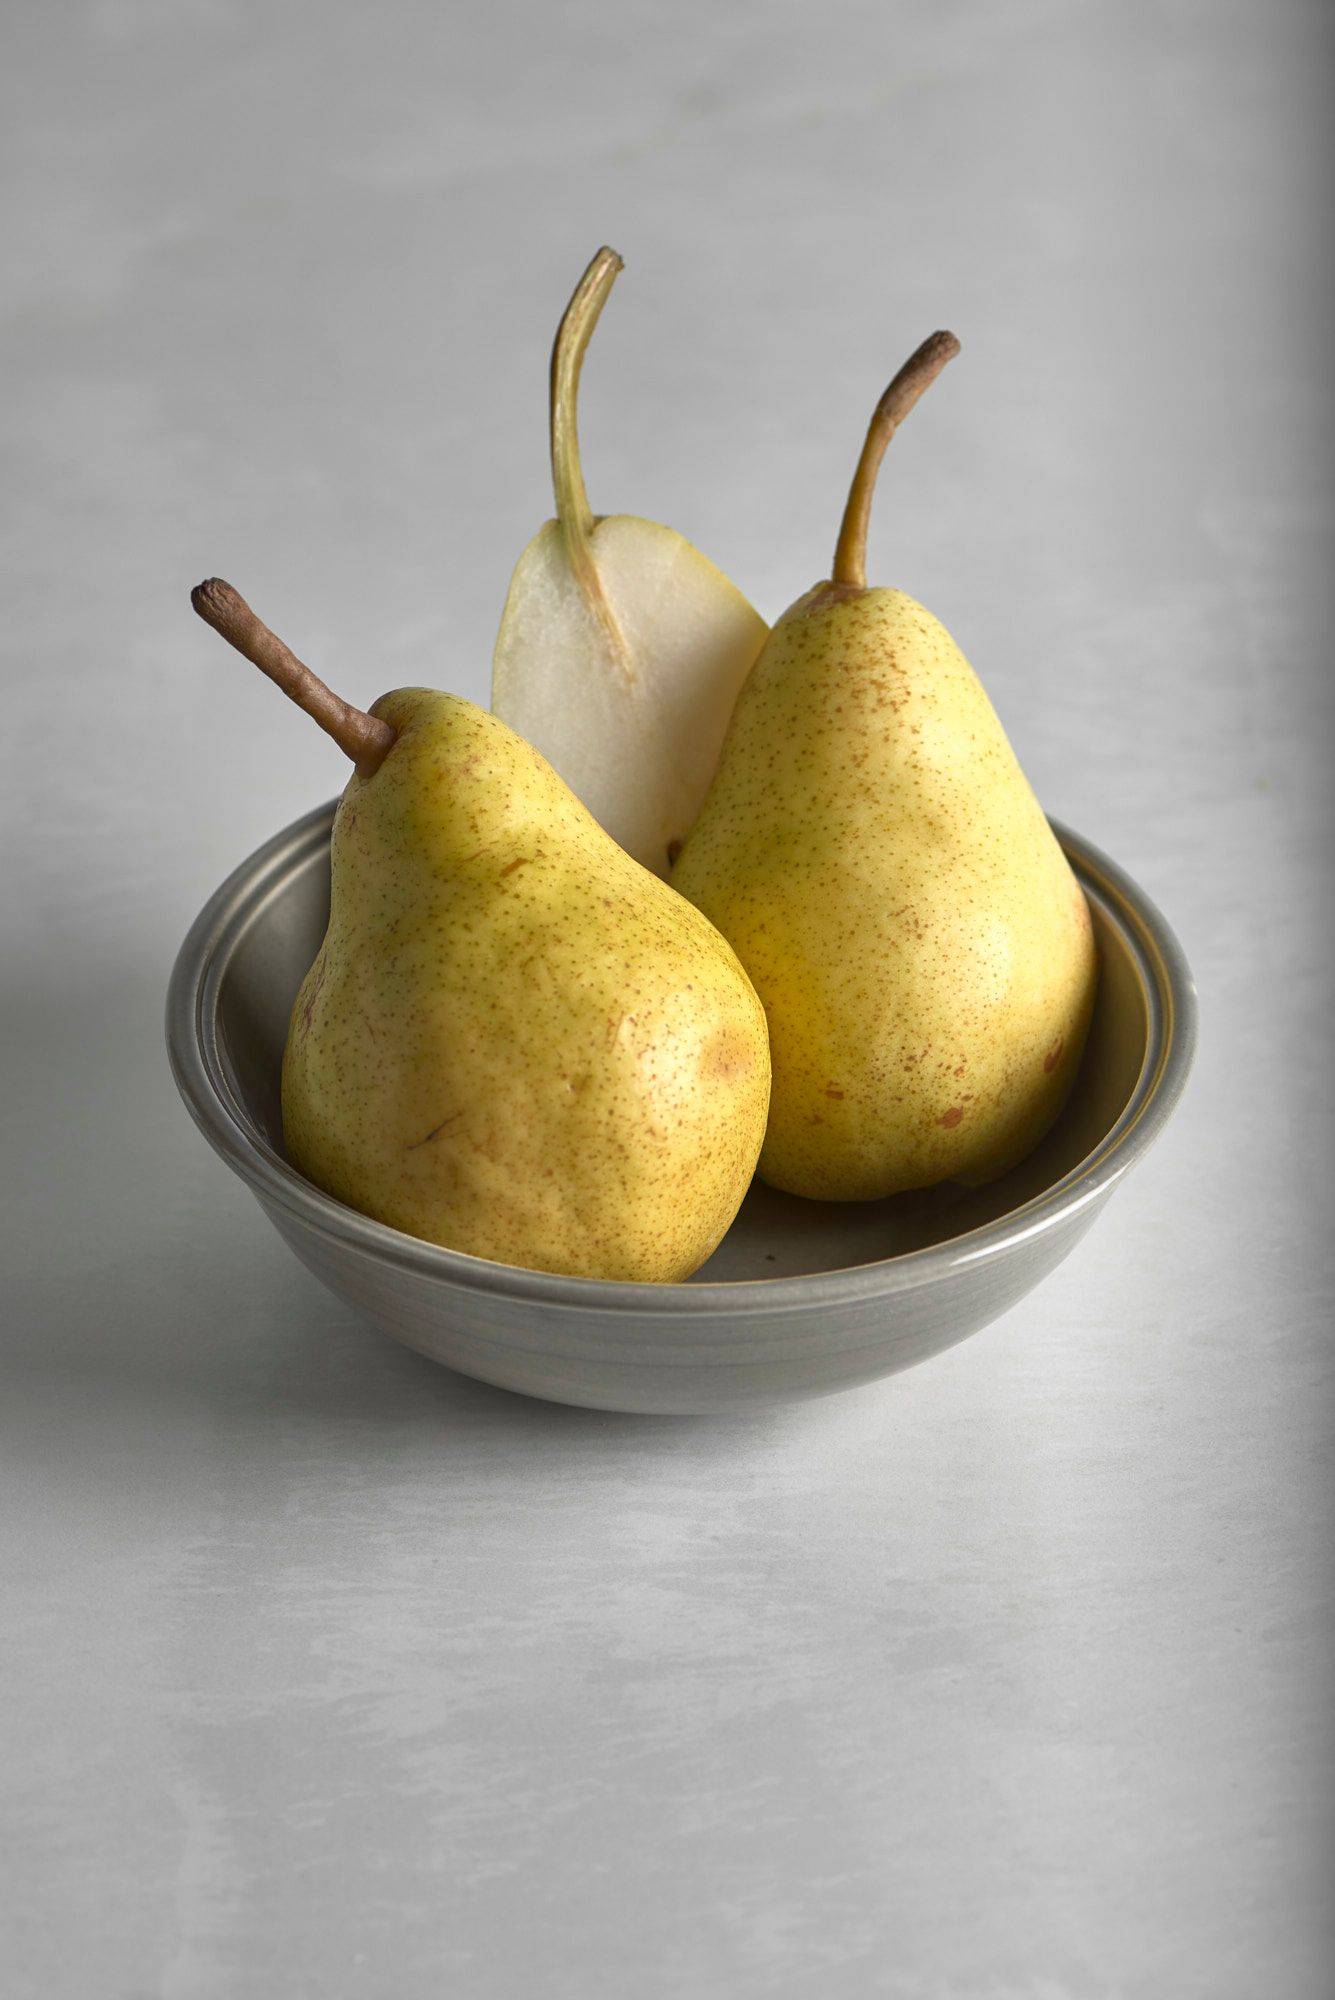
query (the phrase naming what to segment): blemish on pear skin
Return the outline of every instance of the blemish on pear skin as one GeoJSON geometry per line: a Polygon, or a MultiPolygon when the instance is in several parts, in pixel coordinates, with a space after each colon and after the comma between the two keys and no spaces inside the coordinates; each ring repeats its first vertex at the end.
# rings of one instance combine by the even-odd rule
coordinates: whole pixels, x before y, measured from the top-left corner
{"type": "Polygon", "coordinates": [[[943,1128],[952,1129],[960,1123],[964,1114],[963,1108],[960,1104],[951,1107],[940,1116],[937,1123],[943,1128]]]}
{"type": "Polygon", "coordinates": [[[702,1074],[707,1078],[728,1081],[747,1072],[751,1066],[750,1050],[734,1036],[725,1033],[714,1041],[704,1053],[701,1065],[702,1074]]]}
{"type": "Polygon", "coordinates": [[[1055,1068],[1061,1057],[1064,1050],[1064,1037],[1059,1037],[1049,1050],[1044,1059],[1044,1073],[1050,1073],[1055,1068]]]}
{"type": "Polygon", "coordinates": [[[842,1100],[846,1093],[841,1089],[831,1084],[826,1086],[824,1094],[829,1098],[842,1100]]]}
{"type": "Polygon", "coordinates": [[[407,1150],[416,1150],[434,1140],[442,1132],[464,1115],[462,1109],[443,1120],[420,1140],[409,1143],[407,1150]]]}
{"type": "Polygon", "coordinates": [[[311,1027],[314,1009],[327,974],[327,961],[322,953],[308,978],[307,990],[301,1006],[301,1026],[303,1034],[308,1033],[311,1027]]]}

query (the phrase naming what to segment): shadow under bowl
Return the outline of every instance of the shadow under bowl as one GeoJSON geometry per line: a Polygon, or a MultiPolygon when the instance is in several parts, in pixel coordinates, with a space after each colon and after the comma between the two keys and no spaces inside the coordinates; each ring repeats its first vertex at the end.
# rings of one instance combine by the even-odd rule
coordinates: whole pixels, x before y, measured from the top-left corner
{"type": "Polygon", "coordinates": [[[1081,1068],[1066,1110],[1038,1149],[1008,1175],[981,1190],[949,1186],[866,1204],[813,1203],[754,1184],[722,1246],[688,1284],[673,1286],[571,1278],[506,1266],[422,1242],[348,1209],[296,1173],[283,1154],[279,1093],[281,1061],[293,998],[322,938],[328,916],[331,803],[300,819],[246,860],[206,904],[181,947],[167,998],[167,1042],[176,1084],[203,1134],[250,1189],[296,1255],[324,1283],[405,1344],[484,1382],[560,1402],[636,1413],[714,1414],[846,1389],[908,1367],[963,1339],[1012,1306],[1072,1250],[1123,1175],[1157,1137],[1181,1093],[1193,1054],[1197,1008],[1190,973],[1173,933],[1138,887],[1098,851],[1054,821],[1054,829],[1090,901],[1102,962],[1098,1000],[1081,1068]]]}

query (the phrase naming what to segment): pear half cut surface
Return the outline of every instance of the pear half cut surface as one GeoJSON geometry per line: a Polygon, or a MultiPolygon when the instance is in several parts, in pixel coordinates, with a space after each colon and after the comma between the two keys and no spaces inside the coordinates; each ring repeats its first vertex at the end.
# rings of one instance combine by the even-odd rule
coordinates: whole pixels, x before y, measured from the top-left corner
{"type": "Polygon", "coordinates": [[[1092,1010],[1098,967],[1088,906],[977,677],[943,625],[901,590],[867,588],[863,557],[872,486],[889,435],[959,345],[941,334],[914,355],[878,405],[845,515],[832,580],[816,586],[778,621],[738,700],[712,789],[673,872],[673,882],[730,940],[766,1006],[774,1080],[760,1175],[773,1185],[810,1198],[873,1199],[951,1179],[980,1184],[1001,1175],[1033,1149],[1059,1112],[1075,1076],[1092,1010]]]}
{"type": "Polygon", "coordinates": [[[529,543],[513,572],[493,656],[492,709],[540,749],[612,837],[644,866],[663,877],[700,807],[713,774],[735,698],[767,635],[764,621],[726,576],[675,530],[628,514],[596,518],[589,509],[579,457],[575,405],[584,352],[622,260],[605,248],[591,262],[567,309],[555,342],[551,369],[550,440],[556,514],[529,543]]]}
{"type": "Polygon", "coordinates": [[[494,716],[453,695],[412,688],[384,696],[367,715],[340,702],[216,579],[196,608],[313,714],[358,761],[334,818],[329,929],[293,1006],[282,1072],[282,1126],[292,1164],[327,1193],[370,1216],[426,1240],[498,1262],[594,1278],[674,1282],[690,1276],[721,1241],[751,1181],[766,1122],[770,1067],[763,1009],[731,949],[701,914],[617,847],[539,753],[494,716]]]}

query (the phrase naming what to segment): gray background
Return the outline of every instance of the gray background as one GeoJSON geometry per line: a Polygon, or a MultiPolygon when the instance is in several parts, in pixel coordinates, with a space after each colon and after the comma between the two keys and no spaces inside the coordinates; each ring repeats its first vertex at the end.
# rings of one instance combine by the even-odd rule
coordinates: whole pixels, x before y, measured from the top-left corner
{"type": "Polygon", "coordinates": [[[682,5],[299,6],[108,0],[7,9],[3,136],[4,1152],[2,1985],[7,1996],[878,1996],[1313,1996],[1330,1991],[1329,1450],[1329,398],[1329,10],[1292,4],[682,5]],[[951,324],[966,350],[893,448],[873,529],[874,570],[932,605],[980,668],[1044,801],[1132,870],[1178,926],[1202,987],[1203,1050],[1178,1121],[1072,1261],[1006,1321],[915,1373],[850,1397],[742,1423],[645,1422],[538,1406],[468,1383],[392,1346],[315,1288],[190,1127],[167,1078],[159,1015],[172,950],[204,895],[259,840],[343,782],[334,749],[190,618],[188,586],[221,571],[351,698],[420,679],[481,697],[510,564],[545,513],[544,370],[556,313],[599,240],[628,257],[587,374],[584,432],[593,505],[672,521],[774,614],[826,569],[844,487],[874,395],[923,333],[951,324]]]}

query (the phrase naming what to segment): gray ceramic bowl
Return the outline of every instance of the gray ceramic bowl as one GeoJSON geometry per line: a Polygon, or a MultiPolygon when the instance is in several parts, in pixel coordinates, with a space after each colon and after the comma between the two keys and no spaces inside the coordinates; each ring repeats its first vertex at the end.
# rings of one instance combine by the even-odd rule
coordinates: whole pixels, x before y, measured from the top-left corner
{"type": "Polygon", "coordinates": [[[167,1013],[167,1043],[178,1088],[204,1135],[253,1192],[288,1245],[317,1277],[402,1342],[460,1371],[503,1387],[566,1403],[644,1413],[714,1413],[845,1389],[912,1365],[959,1341],[1016,1303],[1074,1247],[1125,1172],[1143,1155],[1174,1107],[1190,1067],[1195,1033],[1195,992],[1180,947],[1152,904],[1121,871],[1072,833],[1055,829],[1090,899],[1102,954],[1100,994],[1082,1070],[1065,1113],[1038,1151],[1007,1177],[982,1190],[947,1188],[870,1204],[813,1204],[754,1185],[724,1244],[690,1284],[670,1286],[573,1279],[504,1266],[420,1242],[346,1208],[305,1181],[283,1158],[279,1104],[280,1060],[293,998],[322,937],[328,911],[330,805],[313,812],[260,848],[210,899],[187,936],[172,974],[167,1013]]]}

